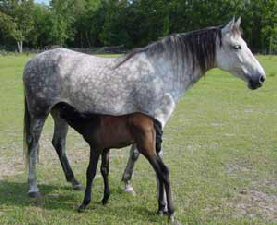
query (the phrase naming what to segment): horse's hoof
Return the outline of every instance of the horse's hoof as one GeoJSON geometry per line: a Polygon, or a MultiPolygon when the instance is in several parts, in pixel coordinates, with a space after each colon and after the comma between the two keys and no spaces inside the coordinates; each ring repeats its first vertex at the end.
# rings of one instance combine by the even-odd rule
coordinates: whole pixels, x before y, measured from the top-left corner
{"type": "Polygon", "coordinates": [[[136,195],[136,194],[132,186],[130,185],[126,185],[125,189],[124,190],[125,192],[130,194],[134,196],[136,195]]]}
{"type": "Polygon", "coordinates": [[[30,191],[29,190],[28,195],[30,198],[33,198],[37,199],[42,198],[42,196],[40,192],[38,191],[30,191]]]}
{"type": "Polygon", "coordinates": [[[169,216],[169,221],[171,225],[183,225],[178,221],[176,220],[174,214],[170,215],[169,216]]]}
{"type": "Polygon", "coordinates": [[[72,186],[73,190],[83,190],[83,188],[82,184],[75,179],[72,181],[72,186]]]}
{"type": "Polygon", "coordinates": [[[108,199],[104,198],[103,198],[101,202],[102,202],[103,205],[106,205],[108,203],[108,199]]]}
{"type": "Polygon", "coordinates": [[[79,184],[72,184],[72,189],[74,190],[78,190],[76,191],[80,190],[83,190],[83,187],[81,183],[77,183],[79,184]]]}
{"type": "Polygon", "coordinates": [[[106,205],[108,203],[109,199],[109,195],[105,195],[102,200],[103,201],[101,201],[103,205],[106,205]]]}
{"type": "Polygon", "coordinates": [[[158,209],[157,214],[161,216],[168,215],[168,211],[165,209],[161,209],[163,210],[159,210],[158,209]]]}
{"type": "Polygon", "coordinates": [[[175,225],[181,225],[183,224],[178,221],[176,219],[175,221],[170,223],[170,224],[175,225]]]}
{"type": "Polygon", "coordinates": [[[82,204],[81,204],[78,209],[78,213],[84,213],[87,207],[86,205],[82,204]]]}

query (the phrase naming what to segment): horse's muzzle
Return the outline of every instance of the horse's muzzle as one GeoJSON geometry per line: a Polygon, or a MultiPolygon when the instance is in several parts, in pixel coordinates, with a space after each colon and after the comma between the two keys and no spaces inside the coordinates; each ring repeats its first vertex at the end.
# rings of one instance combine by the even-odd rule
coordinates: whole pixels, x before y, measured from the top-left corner
{"type": "Polygon", "coordinates": [[[264,74],[260,74],[257,76],[253,76],[250,80],[249,78],[248,87],[253,90],[254,90],[262,86],[266,80],[266,76],[264,74]]]}

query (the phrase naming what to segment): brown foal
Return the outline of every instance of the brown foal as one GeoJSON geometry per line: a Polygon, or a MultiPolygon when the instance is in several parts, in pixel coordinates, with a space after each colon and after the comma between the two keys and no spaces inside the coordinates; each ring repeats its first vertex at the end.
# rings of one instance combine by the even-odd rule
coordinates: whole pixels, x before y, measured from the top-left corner
{"type": "Polygon", "coordinates": [[[107,203],[110,195],[108,175],[109,175],[109,148],[121,148],[135,143],[139,152],[145,156],[156,172],[158,180],[158,213],[168,214],[172,221],[174,218],[174,209],[171,194],[171,190],[169,178],[169,169],[163,162],[158,153],[161,147],[161,126],[158,121],[142,113],[137,113],[121,116],[112,116],[95,114],[81,113],[68,104],[63,102],[58,104],[54,107],[60,111],[61,118],[65,119],[69,124],[73,128],[81,134],[82,134],[85,140],[90,146],[90,159],[86,174],[86,183],[85,196],[82,204],[79,206],[78,211],[81,212],[85,210],[91,201],[92,184],[97,170],[97,165],[100,153],[102,157],[101,167],[101,171],[104,181],[104,195],[102,201],[103,205],[107,203]],[[164,199],[164,189],[166,194],[166,199],[164,199]]]}

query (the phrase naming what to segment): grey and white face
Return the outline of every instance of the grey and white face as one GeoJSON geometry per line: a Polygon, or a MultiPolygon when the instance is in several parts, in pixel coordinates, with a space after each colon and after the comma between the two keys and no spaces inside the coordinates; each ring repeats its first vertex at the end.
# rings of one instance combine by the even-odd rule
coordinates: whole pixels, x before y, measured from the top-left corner
{"type": "Polygon", "coordinates": [[[262,86],[266,79],[266,76],[264,70],[251,51],[248,47],[245,41],[241,38],[240,27],[241,19],[239,18],[235,23],[234,19],[221,29],[222,35],[222,44],[221,48],[218,44],[216,58],[217,67],[225,71],[227,71],[247,82],[250,89],[256,89],[262,86]]]}

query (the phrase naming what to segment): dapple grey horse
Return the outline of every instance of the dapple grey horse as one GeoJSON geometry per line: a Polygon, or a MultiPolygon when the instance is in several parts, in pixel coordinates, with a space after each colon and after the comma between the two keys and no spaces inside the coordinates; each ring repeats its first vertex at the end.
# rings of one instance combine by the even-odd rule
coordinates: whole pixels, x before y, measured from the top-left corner
{"type": "MultiPolygon", "coordinates": [[[[59,156],[67,181],[72,182],[73,188],[80,189],[80,184],[74,177],[65,152],[65,141],[67,133],[68,124],[59,116],[59,112],[51,108],[59,102],[65,102],[73,106],[79,111],[118,116],[136,112],[140,112],[158,120],[164,128],[183,94],[209,70],[216,67],[229,72],[247,82],[249,88],[254,89],[262,86],[266,78],[264,70],[258,61],[257,61],[241,36],[240,25],[240,18],[236,22],[234,19],[224,26],[211,27],[189,33],[172,35],[164,38],[141,49],[135,50],[122,59],[107,59],[95,57],[65,49],[56,49],[47,51],[38,55],[26,64],[23,80],[25,87],[25,115],[24,124],[26,160],[29,168],[29,174],[28,178],[29,188],[28,195],[37,198],[40,194],[37,184],[36,171],[36,164],[40,135],[45,121],[50,113],[54,120],[54,133],[52,143],[59,156]]],[[[123,177],[129,189],[131,188],[129,181],[134,163],[137,157],[134,145],[129,164],[123,177]]]]}

